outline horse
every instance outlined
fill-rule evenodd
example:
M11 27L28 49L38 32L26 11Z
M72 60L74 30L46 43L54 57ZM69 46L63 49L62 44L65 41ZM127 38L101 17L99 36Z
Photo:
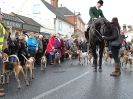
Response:
M92 53L93 57L93 63L94 71L97 72L97 66L99 66L99 72L102 72L102 60L105 44L105 40L101 37L106 36L111 36L112 34L111 23L105 18L99 18L95 20L94 20L89 28L88 27L86 32L85 30L85 36L87 40L89 43L89 52ZM99 55L97 55L97 48L99 48ZM99 57L99 61L98 59Z

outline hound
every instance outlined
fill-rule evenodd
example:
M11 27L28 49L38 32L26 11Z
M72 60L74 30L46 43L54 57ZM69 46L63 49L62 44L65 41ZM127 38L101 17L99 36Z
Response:
M28 58L28 59L22 54L21 54L25 59L26 61L25 65L24 69L25 67L26 79L26 85L29 86L29 82L33 79L34 79L34 68L35 58L33 57ZM30 75L28 75L28 69L30 71ZM28 76L29 76L29 77L28 78Z
M26 80L26 77L24 73L24 71L21 65L20 64L18 57L16 55L12 55L8 56L8 55L4 53L3 56L3 68L2 72L4 77L3 78L3 84L7 83L6 82L5 81L7 75L7 82L8 84L9 82L9 77L11 73L11 72L15 73L15 77L18 83L18 88L22 88L21 87L19 76L21 72ZM9 58L12 57L16 58L17 62L11 63L9 62Z

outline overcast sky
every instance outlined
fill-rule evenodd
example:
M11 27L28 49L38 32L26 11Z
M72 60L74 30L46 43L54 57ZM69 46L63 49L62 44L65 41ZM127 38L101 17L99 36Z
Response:
M133 24L133 0L103 0L104 2L104 6L100 9L102 9L105 16L109 21L113 18L111 17L118 17L121 24L121 25L124 24ZM79 10L81 13L81 15L84 21L87 22L89 19L89 7L94 6L95 6L98 0L58 0L60 1L59 4L59 5L62 4L64 6L68 6L66 7L70 8L73 12L74 10L78 12Z
M104 6L100 9L102 9L104 14L106 18L110 21L112 17L118 17L119 21L120 21L121 25L126 24L133 24L133 0L104 0ZM95 6L98 0L59 0L59 7L62 3L62 6L66 6L68 8L72 11L81 12L81 16L84 22L87 23L89 19L89 9L91 6ZM5 8L1 10L3 10L7 12L8 13L13 12L11 11L15 8L12 7L19 8L26 2L24 2L25 0L0 0L0 7L1 7ZM3 5L3 4L7 6L2 7L4 6ZM4 1L4 3L2 2Z

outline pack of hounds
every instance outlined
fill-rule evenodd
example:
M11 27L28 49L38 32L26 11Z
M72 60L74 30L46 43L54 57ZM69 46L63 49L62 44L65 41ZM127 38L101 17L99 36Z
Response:
M133 70L133 48L129 49L131 50L123 49L125 50L120 50L119 57L120 57L121 67L122 70L126 70L132 72ZM108 50L108 48L105 48L104 54L104 58L106 63L112 64L112 62L113 60L111 51Z
M0 77L0 84L5 84L9 83L10 77L13 73L14 74L18 84L18 88L21 88L20 75L21 74L22 74L27 86L29 86L32 80L33 78L34 80L35 75L34 77L35 72L35 68L34 64L35 62L35 58L33 57L26 58L22 53L23 59L24 57L26 61L24 66L21 66L20 63L19 59L17 55L11 55L9 56L5 53L3 53L2 58L3 58L3 62L2 71ZM44 54L41 59L41 70L45 70L46 69L47 61L46 57ZM16 59L16 61L14 62L10 62L9 60L11 57Z
M21 88L20 75L21 72L22 74L27 86L29 86L34 78L35 77L34 73L35 75L35 69L34 62L35 64L35 59L34 57L30 57L27 59L22 53L23 59L24 57L26 61L24 66L22 66L21 67L20 62L17 56L18 55L12 55L8 56L7 54L3 53L3 63L2 72L0 78L0 84L4 84L9 83L10 76L14 73L18 84L18 88ZM121 51L120 54L120 58L122 69L123 70L127 70L131 72L133 69L133 58L132 49L129 51L125 49L126 50ZM88 64L92 65L92 63L93 57L91 53L87 52L82 52L81 50L77 50L77 54L78 54L77 60L79 63L79 64L83 66L84 65ZM112 64L112 56L111 52L107 49L109 48L105 48L104 54L103 56L104 62L111 64ZM46 69L47 63L47 59L45 55L46 54L44 54L41 59L41 69L42 71ZM70 65L73 65L72 57L72 53L71 50L67 50L66 52L68 55L68 59L69 59L68 61ZM60 57L58 52L56 52L55 55L54 63L56 64L60 64ZM10 63L9 60L10 57L12 57L16 58L17 61L13 63ZM13 67L11 68L9 68L9 65Z

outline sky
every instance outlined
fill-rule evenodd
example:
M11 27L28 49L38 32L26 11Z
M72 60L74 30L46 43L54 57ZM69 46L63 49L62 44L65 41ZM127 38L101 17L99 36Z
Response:
M104 2L104 4L102 8L101 8L103 11L105 17L106 17L110 22L113 17L118 17L119 21L121 25L126 24L128 25L131 24L133 25L133 11L132 13L133 5L133 0L103 0ZM81 16L84 22L87 23L89 19L89 9L91 6L95 6L98 0L58 0L59 2L59 6L61 6L61 4L66 7L70 9L70 10L74 12L74 11L82 13L81 14ZM25 3L24 1L26 0L0 0L0 6L2 9L2 11L9 13L17 9L18 9L22 8Z

